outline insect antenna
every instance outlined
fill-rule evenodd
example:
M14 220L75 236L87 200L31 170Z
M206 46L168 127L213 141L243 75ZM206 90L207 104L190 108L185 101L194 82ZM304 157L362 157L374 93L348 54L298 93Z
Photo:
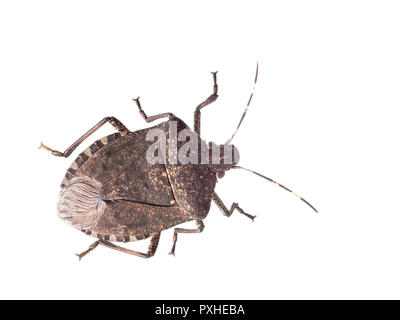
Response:
M259 173L249 169L239 166L234 166L231 168L236 169L242 169L246 171L250 172L267 180L290 192L296 196L310 207L316 212L318 213L318 211L306 200L300 196L290 189L277 182L272 179L265 176Z
M257 61L257 64L255 78L253 88L249 98L248 102L244 111L238 124L236 129L229 140L224 144L230 144L230 143L236 134L246 114L252 99L252 97L253 97L256 85L258 76L258 67L259 65Z

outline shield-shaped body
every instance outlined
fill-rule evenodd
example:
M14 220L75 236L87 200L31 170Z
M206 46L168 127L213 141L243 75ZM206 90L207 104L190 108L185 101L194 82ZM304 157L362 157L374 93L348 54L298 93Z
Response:
M164 134L166 139L167 155L171 146L170 140L175 138L177 150L186 142L178 140L171 135L170 127L172 122L179 133L183 129L190 130L188 126L178 118L172 116L169 120L153 127L133 132L126 132L114 133L95 142L77 157L68 170L61 185L62 188L58 205L58 215L67 222L89 235L105 240L127 242L146 238L179 224L196 219L204 219L209 211L216 180L215 175L205 165L188 163L189 164L171 163L164 153L164 163L150 164L147 158L147 150L156 142L145 139L151 129L161 130Z

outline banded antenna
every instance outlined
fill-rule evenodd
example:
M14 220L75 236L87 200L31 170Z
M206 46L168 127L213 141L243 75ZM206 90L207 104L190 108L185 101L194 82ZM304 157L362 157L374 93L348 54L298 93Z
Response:
M290 189L272 179L265 176L259 173L249 169L239 166L234 166L231 168L236 169L242 169L246 171L250 172L267 180L273 183L289 192L293 194L310 207L317 213L319 212L306 200L300 196Z
M245 109L238 124L236 129L231 137L225 144L230 144L232 140L236 134L246 114L250 104L255 91L258 75L258 71L259 65L257 61L257 64L255 78L253 88L247 104Z

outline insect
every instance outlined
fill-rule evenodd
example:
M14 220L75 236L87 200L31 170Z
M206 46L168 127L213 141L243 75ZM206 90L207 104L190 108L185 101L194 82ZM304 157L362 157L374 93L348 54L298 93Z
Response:
M211 202L215 203L225 216L231 216L235 210L254 221L255 216L247 213L235 202L228 209L215 191L217 181L223 178L226 171L233 169L243 169L253 173L293 193L314 210L317 211L311 204L288 188L265 176L237 165L239 160L238 151L231 142L242 123L252 99L258 75L258 63L257 66L254 87L242 116L231 138L224 145L208 144L200 138L201 110L218 99L217 72L212 72L213 80L213 92L208 98L198 105L194 112L194 129L192 130L180 119L170 112L147 117L138 98L134 99L140 114L147 123L164 118L168 120L153 127L131 132L116 117L105 117L63 152L57 151L41 143L40 147L59 157L69 157L76 148L93 133L106 123L110 123L117 132L96 141L80 154L68 169L62 182L58 206L59 217L88 235L98 238L88 249L77 255L80 259L99 245L144 258L152 257L155 253L159 242L161 232L184 222L195 221L197 229L174 228L173 243L170 254L174 254L179 233L201 233L205 227L203 221L209 213ZM197 153L188 148L184 153L199 161L201 156L207 161L183 163L176 161L179 154L171 158L172 150L184 148L187 140L174 139L171 129L172 124L177 132L185 131L196 138ZM161 142L148 141L149 132L160 132L166 139L164 145L166 151L158 150L158 159L169 160L162 163L149 161L149 151L152 146L161 147ZM119 246L114 242L130 242L150 238L150 243L146 254Z

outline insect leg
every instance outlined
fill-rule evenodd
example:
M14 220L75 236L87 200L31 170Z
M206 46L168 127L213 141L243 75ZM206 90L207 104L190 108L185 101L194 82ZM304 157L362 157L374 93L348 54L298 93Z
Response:
M194 114L194 130L200 138L200 122L201 114L200 110L213 102L218 98L218 94L217 76L216 78L217 72L212 72L214 84L213 87L213 93L204 101L196 107Z
M79 254L75 254L79 257L79 261L80 260L91 251L95 249L98 245L100 242L99 240L90 245L88 249L83 252Z
M144 258L148 258L152 257L155 253L157 249L160 237L160 233L158 233L158 234L152 237L151 238L147 253L144 253L129 249L118 246L108 241L104 240L99 240L100 244L109 248L129 254L137 256Z
M171 113L162 113L157 115L151 116L147 116L145 112L143 110L139 101L140 97L138 97L133 99L133 101L135 101L139 109L139 112L146 122L150 123L150 122L163 118L167 117L171 117L174 115Z
M238 203L232 203L230 210L228 210L224 203L222 201L214 191L213 195L213 199L215 203L225 216L230 217L235 209L239 211L239 213L240 213L251 219L252 219L253 222L256 217L246 213L243 209L239 207Z
M68 148L63 152L58 151L51 148L47 146L42 143L41 144L39 148L42 148L51 152L53 155L61 157L67 157L86 139L92 134L96 131L107 122L109 123L116 129L120 132L127 132L129 131L119 120L114 117L107 117L103 119L88 131Z
M197 229L193 229L175 228L174 230L173 241L173 245L169 254L175 255L175 250L177 239L177 234L180 233L201 233L204 229L204 225L202 221L203 220L198 219L196 220L195 220L197 227Z

